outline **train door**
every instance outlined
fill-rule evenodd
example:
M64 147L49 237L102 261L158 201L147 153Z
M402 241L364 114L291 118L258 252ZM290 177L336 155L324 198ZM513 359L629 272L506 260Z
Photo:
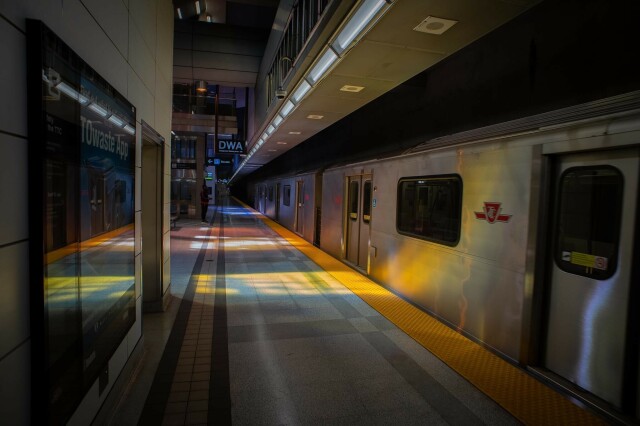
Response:
M302 235L304 230L304 181L296 181L296 206L295 227L295 231L297 234Z
M346 257L348 261L361 268L368 270L370 229L371 213L371 196L372 190L371 175L348 176L347 183L346 251Z
M629 351L633 343L627 334L628 314L640 308L636 302L630 302L631 269L638 260L633 251L635 229L638 225L637 213L639 154L638 149L568 155L559 158L555 178L555 204L552 215L551 253L549 257L548 310L546 343L543 359L546 368L604 400L620 408L623 404L623 388L630 385L624 381L631 379L636 387L637 356L630 371L628 365Z
M280 190L281 184L277 183L275 187L275 221L279 222L280 204L281 200L280 199Z

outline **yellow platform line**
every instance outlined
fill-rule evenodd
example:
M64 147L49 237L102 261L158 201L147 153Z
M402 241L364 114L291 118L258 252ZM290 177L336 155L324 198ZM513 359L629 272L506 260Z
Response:
M432 317L350 267L319 249L297 235L263 215L258 215L266 224L288 242L402 330L523 423L529 425L602 425L606 423L594 414L575 404L563 395L538 381L517 367L510 364ZM246 208L251 208L238 200Z

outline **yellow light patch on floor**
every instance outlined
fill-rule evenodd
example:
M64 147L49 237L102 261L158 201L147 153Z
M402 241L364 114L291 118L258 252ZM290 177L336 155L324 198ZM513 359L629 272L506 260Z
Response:
M317 248L282 226L261 215L261 219L276 232L363 300L484 393L526 425L548 425L552 424L573 425L597 425L606 423L594 414L572 403L569 399L458 333L338 260Z

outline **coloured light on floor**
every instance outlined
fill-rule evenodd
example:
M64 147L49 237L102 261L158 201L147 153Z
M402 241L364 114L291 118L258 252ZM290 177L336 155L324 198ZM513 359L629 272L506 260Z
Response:
M454 330L370 280L268 218L261 216L264 222L287 241L298 241L297 248L308 257L419 343L439 358L525 424L572 424L581 425L604 424L600 419L588 411L572 403L571 401L519 369L479 346Z

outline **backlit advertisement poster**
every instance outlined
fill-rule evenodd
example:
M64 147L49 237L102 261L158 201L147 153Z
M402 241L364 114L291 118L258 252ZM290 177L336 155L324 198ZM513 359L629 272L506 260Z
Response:
M32 306L32 323L34 392L35 410L46 412L47 424L65 424L89 388L98 380L100 391L109 383L108 362L135 321L134 182L135 174L135 108L40 21L28 21L29 124L30 204L35 212L30 218L33 241L30 247Z

